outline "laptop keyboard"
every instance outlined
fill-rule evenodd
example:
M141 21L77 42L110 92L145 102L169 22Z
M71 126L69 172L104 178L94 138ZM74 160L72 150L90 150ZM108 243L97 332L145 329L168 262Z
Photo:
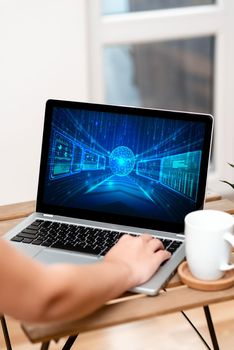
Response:
M90 254L103 256L115 245L122 235L130 233L126 232L122 232L89 227L75 225L71 224L40 220L38 219L31 224L10 240L12 241L43 246ZM174 240L164 239L160 238L166 250L173 254L178 249L182 242ZM138 236L133 234L129 234L133 236Z

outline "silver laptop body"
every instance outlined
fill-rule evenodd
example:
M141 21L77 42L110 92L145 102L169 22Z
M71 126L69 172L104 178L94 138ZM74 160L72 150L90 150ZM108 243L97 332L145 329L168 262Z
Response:
M80 264L99 263L107 251L106 247L101 253L92 238L97 234L97 243L105 236L110 242L113 231L117 238L124 233L139 235L146 232L176 247L170 260L163 264L149 281L133 289L134 292L156 295L176 270L177 266L185 258L184 239L184 218L186 213L203 208L211 140L213 119L210 115L184 112L85 103L67 101L49 100L46 104L42 149L36 211L4 236L19 250L45 264L62 263ZM78 243L76 235L77 231L82 232ZM82 242L86 241L86 248L79 249ZM59 236L56 231L57 226L62 230ZM91 253L86 249L90 246L94 247ZM42 241L42 234L46 235L46 241Z

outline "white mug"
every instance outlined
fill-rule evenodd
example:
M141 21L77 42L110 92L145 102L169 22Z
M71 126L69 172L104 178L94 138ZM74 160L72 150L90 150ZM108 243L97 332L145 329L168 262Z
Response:
M230 214L216 210L199 210L188 214L185 218L185 242L186 258L190 271L194 277L203 280L216 280L222 277L226 271L234 269L234 264L230 264L230 260L232 248L234 245L234 237L233 233L234 227L234 219Z

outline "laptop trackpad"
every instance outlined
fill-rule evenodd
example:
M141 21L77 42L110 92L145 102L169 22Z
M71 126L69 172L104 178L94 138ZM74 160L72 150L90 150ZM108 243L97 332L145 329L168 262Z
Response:
M72 253L61 251L55 251L51 249L45 249L39 253L35 258L37 260L43 263L50 264L60 263L77 264L87 264L94 263L99 261L101 260L96 257L90 256L85 256L81 254L77 253Z

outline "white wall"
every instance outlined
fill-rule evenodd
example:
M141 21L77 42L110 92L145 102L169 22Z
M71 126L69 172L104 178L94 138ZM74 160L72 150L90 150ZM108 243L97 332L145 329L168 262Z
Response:
M49 98L76 100L86 100L88 95L87 88L87 53L85 31L85 9L83 0L0 0L0 163L0 205L5 204L35 199L37 188L41 141L42 134L45 102Z

